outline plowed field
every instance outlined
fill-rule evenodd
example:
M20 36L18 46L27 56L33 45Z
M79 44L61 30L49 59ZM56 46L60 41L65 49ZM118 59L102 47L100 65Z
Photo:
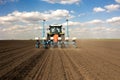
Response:
M53 48L47 49L39 48L37 49L34 47L35 43L34 41L24 41L11 40L7 41L0 41L0 80L120 80L120 40L81 40L77 41L78 45L78 48L72 48L70 45L70 48Z

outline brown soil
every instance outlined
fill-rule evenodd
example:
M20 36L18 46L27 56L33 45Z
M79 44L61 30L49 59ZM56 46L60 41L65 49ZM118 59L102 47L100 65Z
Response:
M37 49L34 47L35 43L34 41L22 41L16 40L10 41L0 41L0 80L120 80L120 40L81 40L77 41L78 47L79 48L71 48L73 47L67 48L55 48L45 49L41 48Z

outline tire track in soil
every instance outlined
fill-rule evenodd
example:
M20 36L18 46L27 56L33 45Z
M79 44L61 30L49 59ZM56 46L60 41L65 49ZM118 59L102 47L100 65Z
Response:
M46 53L50 55L47 59L48 60L45 65L43 69L42 67L43 72L39 73L38 78L31 79L34 80L69 80L66 75L66 73L64 67L63 61L60 56L59 54L61 53L57 53L60 51L57 49L55 50L50 50Z
M8 58L13 55L16 55L17 50L19 52L20 50L20 52L24 50L32 48L31 46L27 46L25 47L26 46L15 49L10 50L12 51L7 51L3 52L0 54L1 56L0 55L0 60L5 59L7 57ZM15 53L15 51L16 51L16 52Z
M100 59L109 63L115 66L118 66L120 69L120 65L118 64L120 60L120 57L113 54L112 51L110 51L108 56L107 53L108 55L108 52L104 53L106 52L101 53L97 51L99 50L95 49L94 49L89 48L89 49L87 48L86 49L87 52L88 50L91 49L91 52L93 52L89 55L94 56L97 58L100 58ZM94 53L98 53L100 54L98 55ZM112 59L112 60L110 59L111 57ZM102 57L100 57L100 56L101 56ZM115 60L113 60L113 59L114 59ZM107 55L107 56L106 56L106 55Z
M70 50L67 51L67 53L65 54L69 58L69 61L74 64L73 66L76 67L77 70L84 77L85 80L99 80L100 79L94 76L95 77L91 76L90 72L88 70L84 65L77 63L76 58L73 58L72 54L73 54L73 52L75 53L79 53L80 52L79 50L77 51L74 49L72 51ZM80 60L80 58L78 58L78 62ZM87 62L83 64L87 64ZM66 52L66 50L65 51ZM72 52L72 51L74 51ZM87 56L86 56L87 57ZM75 61L76 61L76 62ZM90 66L90 65L89 65Z
M5 47L7 48L1 48L0 51L0 55L2 53L9 52L15 50L17 50L28 47L28 46L32 46L31 45L28 45L26 46L19 47L15 48L17 47L9 48Z
M65 64L64 64L61 54L60 56L60 52L59 54L60 60L62 64L62 68L64 75L64 80L70 80L68 76L67 77L67 72L65 68Z
M51 75L50 79L47 80L68 80L66 73L64 63L63 65L63 61L60 55L58 54L61 54L59 50L56 48L57 49L53 50L52 51L53 56L54 54L53 59L52 65L53 64L52 66Z
M0 77L7 73L13 69L20 64L28 59L32 56L36 54L33 54L36 52L35 49L29 49L31 50L27 50L20 52L22 53L16 53L16 56L13 57L9 56L11 57L7 59L7 58L1 61L0 62L1 62L0 65L1 66L0 69ZM6 64L7 63L9 64Z
M0 75L1 73L0 77L3 75L7 73L16 67L20 64L27 60L28 59L32 56L36 54L32 54L35 53L34 49L31 49L31 50L23 52L24 53L19 53L22 54L14 58L10 61L8 61L8 64L5 64L0 67ZM16 53L16 55L17 55L17 54Z
M33 68L38 62L41 58L44 54L45 56L45 50L44 50L40 52L36 52L38 53L36 54L30 58L19 65L9 72L1 77L0 76L0 80L23 80L27 75ZM28 54L29 54L29 53L28 52Z
M52 57L47 57L50 59L46 59L49 61L45 62L48 64L46 66L46 63L42 69L42 67L40 68L44 71L40 73L41 72L37 72L40 74L37 74L38 78L30 79L28 80L57 80L55 79L60 80L86 80L82 74L81 74L79 70L78 72L78 67L76 67L74 63L70 61L69 62L68 56L64 55L67 53L65 52L61 49L58 49L54 50L49 51L51 52L50 55ZM73 72L77 75L75 75L71 72ZM66 61L67 59L67 63ZM70 66L67 66L68 65Z
M2 64L10 64L8 63L13 61L11 60L14 60L18 58L20 58L18 57L24 54L21 54L25 52L22 52L30 49L31 50L33 48L30 47L29 47L15 51L10 52L7 54L8 53L4 53L4 55L1 59L0 57L0 66L1 68ZM19 54L16 54L17 53Z
M52 54L51 50L46 50L45 54L33 69L33 70L30 71L30 72L24 80L51 80L52 69L53 65L53 61L54 57L53 59L54 55L55 54Z
M68 79L63 79L63 76L65 78L63 74L64 74L63 67L61 64L60 57L57 53L54 53L57 51L51 50L47 50L45 55L43 56L44 58L43 57L41 61L40 59L40 61L28 75L24 80L57 80L55 79L60 80L66 80Z
M44 53L46 53L43 57L39 64L39 65L38 69L36 73L32 78L32 80L44 80L44 78L48 78L46 76L47 74L45 72L47 66L50 58L49 59L50 55L48 52L48 50Z
M48 76L46 80L52 80L51 76L53 69L53 67L54 63L53 65L54 58L54 54L51 54L50 60L49 64L47 68L49 68L48 75ZM50 65L50 63L51 63L51 64Z
M69 50L62 50L60 56L61 54L61 57L63 60L65 68L66 73L68 80L86 80L86 79L79 69L79 68L75 62L73 62L73 60L67 55L68 51ZM67 51L67 52L66 53L66 51Z
M71 68L70 67L70 62L68 62L68 58L63 54L65 54L64 51L60 54L58 54L62 57L61 58L63 61L64 66L66 75L67 76L67 80L76 80L73 75L71 71L73 69Z
M44 67L43 73L39 74L40 75L42 76L40 76L36 79L33 80L51 80L51 76L52 72L53 68L52 70L54 63L53 65L54 55L51 51L50 49L47 53L49 56L47 57L46 64ZM51 52L51 53L50 54L50 52ZM42 68L41 67L41 69L42 69ZM41 74L42 74L43 75L41 75Z
M89 54L89 57L90 57L96 60L99 64L101 64L101 65L99 65L99 66L101 66L101 67L99 67L99 69L96 70L102 69L99 72L99 73L98 73L99 75L98 75L99 79L102 79L102 78L107 79L109 76L110 80L119 80L120 79L120 77L117 77L117 79L116 78L115 76L119 76L119 73L120 73L120 67L118 63L120 62L116 63L114 62L114 58L112 58L108 56L106 57L106 55L103 54L103 53L100 53L95 50L91 50L91 53ZM99 55L95 54L98 53ZM88 49L85 50L88 51ZM101 69L101 67L104 67ZM105 75L106 73L107 75ZM101 54L102 54L102 57ZM108 57L108 58L107 57ZM112 60L111 60L112 59ZM98 66L98 65L97 65ZM111 74L112 74L112 75ZM119 79L118 78L119 78Z
M116 79L116 75L117 76L119 76L119 74L120 68L117 68L117 65L116 67L112 64L108 62L111 60L107 61L106 60L107 58L103 56L100 56L100 53L96 52L98 51L94 52L91 50L91 51L89 50L83 49L80 51L73 51L78 55L76 55L73 53L69 51L69 52L66 54L72 58L70 59L73 59L78 65L82 70L82 71L84 75L84 72L88 72L89 73L85 73L85 74L86 78L88 74L89 77L89 74L92 79L89 80L109 80L107 79L111 80L119 80L119 78L120 77L117 77L118 79ZM70 56L69 54L70 52ZM105 58L102 58L103 57Z
M100 80L100 78L99 77L97 77L96 73L94 71L95 70L95 67L93 68L93 70L90 68L93 67L96 63L95 64L92 64L91 60L93 59L94 57L91 59L89 57L90 56L90 53L87 52L82 48L82 50L79 51L75 51L76 55L73 55L73 53L70 53L71 55L73 55L73 56L70 56L71 57L71 59L74 59L74 60L78 65L81 71L81 70L87 80ZM81 52L80 54L79 52ZM96 62L96 60L94 60ZM87 54L89 54L87 55ZM75 56L73 57L73 56ZM78 54L79 54L79 55ZM77 56L76 56L77 55ZM85 55L85 56L84 56ZM92 66L93 65L93 66Z

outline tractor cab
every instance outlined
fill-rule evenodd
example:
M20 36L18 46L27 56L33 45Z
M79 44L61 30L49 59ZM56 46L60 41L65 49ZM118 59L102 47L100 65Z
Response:
M64 34L62 30L62 25L49 25L49 32L47 34L47 39L51 39L49 38L52 37L56 34L59 36L57 37L62 37Z
M62 32L61 28L62 30L62 25L51 25L49 26L50 34L58 34L62 33Z

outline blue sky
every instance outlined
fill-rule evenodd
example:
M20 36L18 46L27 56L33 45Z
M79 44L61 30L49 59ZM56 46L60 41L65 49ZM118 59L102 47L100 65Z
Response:
M120 0L1 0L0 3L0 39L33 39L37 36L41 38L42 28L42 20L40 19L45 19L47 20L45 26L48 27L48 25L53 24L62 24L66 29L66 24L65 19L69 14L69 29L71 37L84 38L120 38Z

